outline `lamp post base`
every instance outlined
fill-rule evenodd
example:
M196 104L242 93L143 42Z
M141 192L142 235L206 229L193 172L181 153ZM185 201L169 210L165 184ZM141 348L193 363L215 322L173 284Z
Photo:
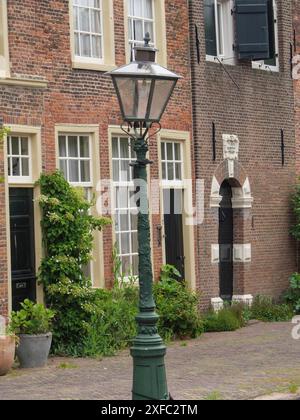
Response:
M132 399L135 400L168 400L169 398L164 360L166 353L166 347L158 333L151 336L147 335L139 334L134 341L131 349L131 353L134 363Z

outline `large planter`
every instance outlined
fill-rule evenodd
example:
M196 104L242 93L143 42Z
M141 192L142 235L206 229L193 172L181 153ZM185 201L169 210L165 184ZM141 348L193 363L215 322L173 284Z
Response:
M7 336L3 335L4 336L0 336L0 376L3 376L7 374L12 367L14 362L15 354L15 337L11 336Z
M51 346L52 340L52 334L50 333L40 335L19 335L20 340L19 345L16 351L17 356L19 360L21 368L38 368L46 366Z

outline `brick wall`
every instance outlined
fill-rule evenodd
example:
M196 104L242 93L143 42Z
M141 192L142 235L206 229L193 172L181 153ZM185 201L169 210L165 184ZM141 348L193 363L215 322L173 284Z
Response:
M119 109L110 78L98 71L72 70L69 31L69 9L68 0L25 0L21 2L14 0L8 1L10 59L12 75L47 79L48 89L37 89L18 87L0 86L0 114L6 124L42 125L42 148L43 170L49 172L54 170L56 165L55 144L55 124L65 123L84 124L99 124L100 146L100 171L99 178L106 179L110 178L109 163L108 125L119 125L121 121ZM162 123L164 129L192 131L191 112L191 100L188 34L189 30L187 2L183 0L166 0L166 17L168 60L168 67L184 77L179 83ZM114 0L114 17L116 65L125 64L125 53L123 0ZM6 253L6 242L4 218L4 193L0 185L1 208L0 213L0 262L1 266L0 289L0 297L4 297L7 303ZM112 231L108 227L103 234L104 264L106 284L110 287L112 276ZM153 252L156 278L162 263L162 249L156 239L156 227L160 222L160 216L153 216ZM150 158L154 161L150 176L158 178L157 149L155 139L151 143ZM1 307L0 313L7 309Z
M288 277L296 268L295 244L289 233L292 222L290 196L295 179L295 154L293 100L293 85L290 73L290 44L293 32L292 21L292 7L290 2L278 0L278 18L280 61L280 73L252 69L250 63L240 63L234 66L226 65L226 68L238 85L239 90L226 74L220 64L205 61L205 40L203 10L203 0L190 2L191 57L192 63L192 80L195 151L196 177L205 180L205 221L198 229L197 235L198 249L198 287L204 291L204 304L208 304L210 298L218 296L219 282L219 266L211 264L210 246L218 243L218 213L208 205L213 174L217 174L220 184L226 176L226 170L222 167L223 157L222 133L238 135L240 141L239 164L245 174L249 178L254 202L251 211L245 212L242 225L235 214L234 229L235 240L252 244L252 261L235 270L235 282L238 294L269 294L277 298L288 285ZM284 130L286 148L285 157L285 166L281 165L281 129ZM216 128L216 162L212 158L212 121ZM200 64L198 64L195 37L195 24L198 28L200 44ZM238 236L243 229L242 238Z

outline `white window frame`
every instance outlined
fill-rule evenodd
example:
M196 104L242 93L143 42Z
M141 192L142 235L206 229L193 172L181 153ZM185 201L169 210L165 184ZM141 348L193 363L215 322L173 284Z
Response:
M128 40L130 52L132 52L134 46L143 46L144 42L145 41L137 41L133 39L130 39L129 34L130 34L129 25L131 25L131 31L133 35L133 24L135 20L142 21L143 31L143 35L145 35L146 34L145 25L148 21L148 23L152 23L153 31L153 39L151 39L150 45L154 47L155 47L156 43L156 29L155 24L156 26L155 17L155 6L154 4L155 0L151 0L152 8L152 18L148 18L141 16L130 15L130 8L128 5ZM144 7L144 0L142 3L142 11ZM134 0L127 0L128 2Z
M275 49L276 65L271 65L265 64L265 60L256 61L252 61L252 68L266 71L275 72L279 72L279 49L278 28L278 11L277 0L273 0L273 4L274 24L274 29L275 45Z
M99 0L100 8L90 7L92 6L86 6L78 4L75 4L74 0L72 0L73 5L72 6L72 12L73 22L75 19L75 15L74 10L75 8L79 9L84 8L89 9L89 20L91 24L91 11L93 10L100 11L100 17L101 33L95 33L91 31L87 32L85 31L81 31L80 29L75 29L75 25L73 23L73 30L74 56L76 61L84 63L104 64L105 48L104 43L103 20L103 8L102 1L104 0ZM91 57L93 56L88 57L77 55L75 49L75 44L76 34L87 34L90 36L91 48L92 51L92 35L100 36L101 40L101 46L102 58ZM80 17L78 12L78 17L77 26L79 27ZM79 36L79 49L81 49L80 40ZM81 0L76 0L79 1Z
M9 143L10 152L9 154L7 150L7 160L10 159L10 167L12 171L12 158L18 158L22 160L22 158L28 158L29 172L29 176L18 175L20 176L12 175L8 175L8 182L11 184L31 184L32 182L32 145L32 139L30 135L26 134L21 134L9 134L7 137L7 146ZM14 155L12 154L11 139L14 138L18 138L19 146L19 152L21 147L20 143L22 138L28 138L28 155L20 155L22 154ZM22 167L22 161L20 163L20 172Z
M132 229L131 222L131 216L135 211L138 215L138 210L137 206L131 206L130 193L134 191L134 180L132 179L133 173L132 167L130 170L131 175L129 180L125 181L121 180L115 181L113 177L113 201L114 209L113 207L114 217L114 230L117 244L119 245L118 237L119 239L122 234L129 234L129 245L130 253L123 253L122 246L122 239L120 239L120 247L118 250L118 258L129 258L131 270L133 267L133 261L134 257L138 257L138 251L133 253L132 246L132 234L138 234L138 230ZM136 159L132 153L132 148L129 143L133 142L128 137L129 158L125 158L121 157L120 139L124 139L127 138L123 135L116 135L111 136L111 146L113 150L113 142L118 141L118 157L114 157L112 154L112 168L115 161L119 163L119 174L121 174L121 161L127 161L129 165L129 163L134 161ZM116 200L117 188L127 188L127 200L128 204L127 208L123 207L117 206ZM126 231L121 230L121 223L119 215L118 217L118 224L119 228L117 230L116 218L118 213L123 212L121 211L127 212L128 220L128 225L129 229ZM129 279L130 276L136 280L138 273L123 273L125 276L125 280Z
M184 188L184 176L185 172L184 163L184 155L183 146L182 142L174 140L166 139L162 139L160 143L162 147L164 144L165 152L165 158L164 160L162 154L160 150L161 158L161 169L162 179L161 184L163 188L171 188L169 187L178 188ZM168 163L173 164L173 168L174 180L163 179L163 165L165 165L166 177L168 174ZM172 144L173 152L173 157L174 159L170 160L167 157L167 144ZM181 165L181 180L176 180L176 163ZM178 144L180 147L180 160L176 160L175 157L175 144Z
M206 54L206 60L209 61L218 62L217 58L218 59L226 64L232 65L236 63L236 59L235 54L233 49L234 41L234 19L231 12L234 6L233 0L214 0L215 14L216 41L217 56ZM218 5L220 6L222 18L221 23L222 36L220 37L219 31L218 10ZM222 52L220 51L220 47L219 43L221 38L222 40Z
M58 138L58 156L59 170L60 168L60 161L67 161L68 174L67 181L73 186L78 187L89 188L93 188L93 178L92 155L92 148L91 135L88 133L74 133L69 132L65 133L59 133ZM89 164L90 170L90 182L71 182L69 179L69 161L89 161L90 165ZM80 150L79 141L78 141L80 137L89 137L89 157L87 158L80 156ZM68 137L77 137L78 153L78 157L70 157L68 151L69 147L68 142ZM59 145L59 137L66 137L66 152L67 156L63 157L60 156ZM79 164L79 176L81 179L81 170Z

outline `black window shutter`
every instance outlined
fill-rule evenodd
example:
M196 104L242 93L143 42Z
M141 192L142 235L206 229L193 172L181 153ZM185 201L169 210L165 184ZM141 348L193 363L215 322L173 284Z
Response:
M262 60L271 58L270 57L269 26L269 0L235 0L236 24L237 49L239 58L241 59Z
M206 54L208 55L217 56L216 38L215 15L215 11L214 0L204 0L204 8L205 30L206 50Z
M269 38L270 58L267 60L265 60L265 64L268 65L276 65L276 56L275 35L275 26L274 15L273 0L268 0L268 13L269 33Z

